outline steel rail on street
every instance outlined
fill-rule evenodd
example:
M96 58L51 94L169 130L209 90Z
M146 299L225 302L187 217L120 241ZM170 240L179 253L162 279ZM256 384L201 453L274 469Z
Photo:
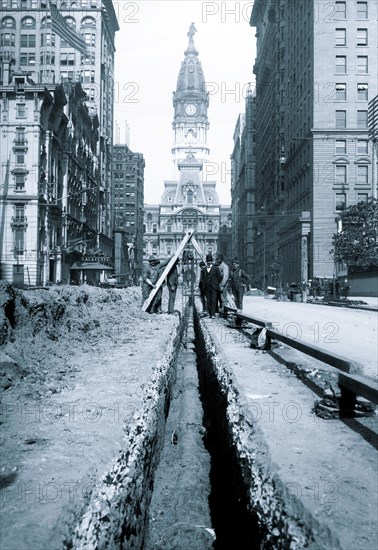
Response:
M333 353L329 353L322 348L313 344L305 343L299 341L294 338L281 334L273 328L272 322L257 318L244 314L233 308L225 305L225 312L235 315L235 328L242 328L242 322L245 321L260 328L266 328L266 349L270 349L272 339L279 341L301 352L335 368L342 372L338 373L338 383L341 393L341 402L343 408L353 410L356 403L357 396L360 396L378 405L378 384L374 381L360 374L362 369L361 365L343 356Z

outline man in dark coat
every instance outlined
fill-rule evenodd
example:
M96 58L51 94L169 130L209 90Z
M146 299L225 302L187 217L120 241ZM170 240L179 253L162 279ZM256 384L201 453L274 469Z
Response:
M205 292L204 290L202 276L202 271L206 268L206 264L203 260L199 263L200 271L199 287L200 293L200 298L202 306L202 313L205 314L207 313L207 308Z
M243 305L243 298L244 290L249 283L249 276L240 267L238 259L234 258L232 262L232 268L230 272L229 279L229 286L234 298L237 309L242 309Z
M178 259L168 274L166 281L169 294L168 299L168 313L171 314L174 312L176 295L178 284L178 271L177 269Z
M213 318L215 314L217 306L218 295L220 291L220 283L222 280L222 275L218 267L213 264L213 259L211 255L206 255L206 266L201 270L200 287L203 289L206 300L209 316L211 318Z

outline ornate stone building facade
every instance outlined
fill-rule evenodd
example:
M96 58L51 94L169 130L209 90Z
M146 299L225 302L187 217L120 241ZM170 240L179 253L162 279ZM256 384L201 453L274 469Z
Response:
M113 113L114 107L114 71L115 33L119 28L112 0L54 0L59 20L60 35L56 29L55 20L49 0L1 0L0 37L0 84L8 85L13 73L18 68L27 73L30 79L37 84L50 86L62 82L81 83L86 93L86 102L91 115L97 115L99 123L98 160L98 168L100 176L100 195L98 225L99 244L107 255L112 255L112 247L107 239L112 238L113 225L111 204L112 180ZM75 48L69 36L74 36L75 43L84 43L84 49ZM67 32L67 26L72 32Z
M164 256L173 254L181 241L186 230L195 229L195 237L204 254L222 252L226 258L231 259L231 235L232 217L230 207L220 205L215 181L202 181L202 169L209 156L209 147L207 143L209 95L206 90L205 79L193 38L195 31L193 23L188 33L189 41L178 76L176 89L173 95L174 118L173 120L174 144L172 148L173 161L177 170L178 180L164 182L164 191L159 205L145 205L145 218L144 251L146 257L152 254Z
M0 155L1 177L0 220L0 277L16 284L39 285L51 282L68 281L70 277L70 268L75 261L84 259L84 255L95 249L97 241L99 191L98 184L99 180L97 150L98 139L98 116L90 116L87 108L82 101L85 96L80 84L63 84L46 86L33 83L22 73L14 73L9 84L1 86L2 102L1 108L2 128Z

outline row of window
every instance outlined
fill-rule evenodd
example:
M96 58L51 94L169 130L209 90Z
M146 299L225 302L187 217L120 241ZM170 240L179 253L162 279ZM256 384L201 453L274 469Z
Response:
M0 32L0 46L16 46L16 37L15 33L7 32ZM55 33L41 33L41 46L55 46ZM36 46L35 35L34 37L34 41L32 35L22 34L20 42L21 46L25 47L29 47L32 45ZM96 46L96 37L95 33L83 33L81 36L87 46ZM62 38L61 41L61 48L71 48L72 46Z
M336 193L335 196L335 211L340 211L345 210L347 206L346 195L345 193ZM368 199L368 194L366 193L358 193L356 198L356 202L366 202ZM351 204L355 204L354 202Z
M346 155L347 153L347 140L343 139L336 139L335 142L335 154L339 154L338 155L342 154ZM356 153L359 154L367 155L368 153L368 140L362 139L357 139L356 144Z
M347 28L335 28L335 45L345 47L347 44ZM368 46L368 28L357 28L357 33L356 46Z
M39 9L46 10L48 0L0 0L0 8L3 9ZM98 7L97 0L73 0L69 1L65 0L62 0L58 8L63 8L67 10L68 8L75 9L80 8L85 9L92 8L94 9Z
M36 29L36 19L30 16L25 16L21 21L21 29ZM9 28L16 29L16 21L13 17L7 16L1 20L1 28ZM96 28L96 20L92 17L87 16L82 19L80 23L81 28L85 27L89 27ZM76 28L76 20L72 17L64 17L66 23L72 28ZM51 20L50 16L41 18L41 27L51 26Z
M335 88L334 101L347 101L347 83L336 83ZM368 83L357 83L357 100L368 101Z
M335 7L334 20L345 20L350 17L354 15L352 12L353 8L352 9L353 3L345 0L341 1L335 1ZM356 9L355 14L357 19L363 20L368 19L368 1L356 1Z
M335 55L335 68L336 74L347 74L347 56L343 55ZM368 56L365 55L361 56L357 56L357 60L356 73L359 74L368 74L369 68Z
M338 129L343 129L347 128L347 110L335 110L335 127ZM357 128L361 128L366 129L368 126L368 110L357 110Z
M356 165L356 178L355 183L359 185L369 185L369 165ZM345 186L348 182L347 165L343 164L335 164L335 184Z
M117 189L124 189L124 183L120 183L116 182L114 186L116 190ZM130 183L126 182L126 187L130 187L134 188L135 187L135 183L133 182Z

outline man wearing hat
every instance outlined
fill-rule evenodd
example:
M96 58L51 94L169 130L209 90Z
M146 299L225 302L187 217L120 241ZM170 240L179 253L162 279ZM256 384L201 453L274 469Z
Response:
M157 267L159 263L159 261L155 256L151 255L148 260L148 263L144 263L143 268L143 276L142 274L143 280L142 289L143 303L147 299L150 293L155 286L158 278L158 271Z
M220 284L222 280L222 275L218 267L213 264L213 259L211 254L206 255L206 267L201 268L200 286L203 290L207 305L208 313L210 318L214 318L217 306L218 294L220 291Z
M243 304L243 298L244 290L249 283L249 277L246 272L240 269L239 260L235 257L232 262L232 267L230 271L229 280L229 287L234 297L235 302L237 309L242 310Z

